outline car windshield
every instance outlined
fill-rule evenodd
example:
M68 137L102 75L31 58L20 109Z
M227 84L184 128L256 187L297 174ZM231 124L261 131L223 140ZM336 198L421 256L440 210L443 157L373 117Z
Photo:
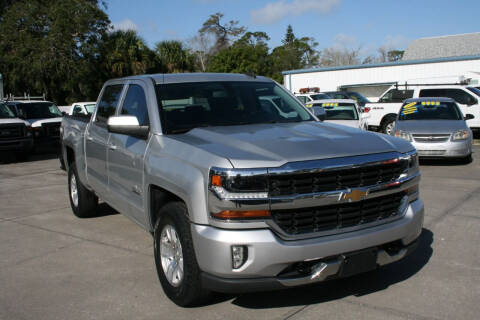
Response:
M472 87L467 87L467 91L468 90L472 92L479 97L480 97L480 90L478 88Z
M462 114L457 105L453 102L437 101L433 100L431 101L421 101L409 102L403 105L400 111L399 118L400 121L409 120L462 120Z
M7 118L15 118L15 114L5 105L6 104L0 103L0 118L4 119Z
M246 81L244 82L211 82L177 83L157 85L157 89L163 129L166 134L183 133L197 127L222 126L267 123L279 123L309 121L314 121L313 117L300 103L281 87L272 82L260 82Z
M29 119L54 118L57 117L62 117L62 113L55 104L50 103L46 102L30 102L28 103L21 103L17 105L17 107L24 118Z
M333 102L335 103L329 103L313 104L313 106L318 107L324 107L326 114L326 120L358 120L358 115L355 104L351 103L339 103Z
M331 97L330 96L326 94L321 93L319 94L313 94L309 96L314 100L322 100L331 99Z
M96 104L86 104L85 107L86 110L89 115L92 114L93 114L93 113L95 109Z

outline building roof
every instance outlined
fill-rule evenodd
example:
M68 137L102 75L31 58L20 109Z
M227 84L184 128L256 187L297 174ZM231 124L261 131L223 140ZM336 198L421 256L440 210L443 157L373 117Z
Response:
M480 60L480 52L478 55L466 56L455 57L437 58L428 59L408 60L404 61L404 60L393 62L389 62L373 64L348 65L344 66L315 68L283 71L282 72L283 75L319 72L333 71L355 69L371 68L382 67L386 67L404 65L424 64L429 63L435 63L457 61Z
M402 61L424 59L430 59L452 57L467 56L480 55L480 32L474 33L425 38L414 40L406 49L402 59Z

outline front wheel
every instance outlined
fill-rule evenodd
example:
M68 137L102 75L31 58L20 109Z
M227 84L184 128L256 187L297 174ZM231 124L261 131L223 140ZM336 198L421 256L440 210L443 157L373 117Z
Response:
M92 192L85 187L78 178L78 175L75 163L72 163L68 168L68 182L69 198L72 210L75 215L80 218L84 218L91 217L95 216L98 203L98 197Z
M387 134L387 135L391 135L393 131L393 129L395 125L395 118L393 117L389 117L384 120L382 125L381 128L381 132Z
M200 274L201 272L198 266L191 237L190 226L187 216L188 213L185 205L181 202L172 202L167 204L160 210L154 230L154 252L156 267L159 279L166 295L176 304L183 307L196 305L204 301L208 295L208 291L203 288L201 284Z

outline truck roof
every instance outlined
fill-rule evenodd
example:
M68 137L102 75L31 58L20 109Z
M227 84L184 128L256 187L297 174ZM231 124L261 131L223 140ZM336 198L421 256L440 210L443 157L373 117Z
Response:
M454 102L456 101L451 98L445 97L421 97L417 98L410 98L405 100L404 103L413 102L432 101L432 100L444 102Z
M266 77L260 76L256 76L243 74L225 73L176 73L174 74L154 74L138 75L121 78L113 79L110 81L117 80L153 80L156 84L171 83L198 82L225 81L248 81L269 82L273 82L272 80Z

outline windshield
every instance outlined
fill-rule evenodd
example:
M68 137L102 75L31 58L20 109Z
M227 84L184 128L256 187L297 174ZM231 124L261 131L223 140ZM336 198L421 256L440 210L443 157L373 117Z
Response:
M28 103L21 103L17 105L17 107L22 115L26 119L34 119L49 118L62 117L62 113L55 104L50 103L46 102L30 102Z
M5 118L15 118L15 114L5 105L6 104L0 103L0 118L4 119Z
M331 97L330 96L326 94L321 93L319 94L313 94L309 96L314 100L322 100L331 99Z
M93 114L93 113L95 109L96 104L86 104L85 107L86 110L89 115L92 114Z
M462 114L458 107L455 103L451 102L439 101L417 101L407 103L402 106L399 116L399 120L463 120Z
M278 123L309 121L315 121L310 113L303 108L301 104L282 88L274 83L252 82L211 82L177 83L157 85L157 89L163 129L166 134L183 133L197 127L237 125L265 123Z
M320 104L313 104L313 106L318 107L324 107L326 114L326 120L358 120L358 115L355 104L349 103L322 103Z
M370 103L370 101L365 97L359 93L357 92L348 92L348 94L350 97L358 102L366 103Z
M467 87L467 91L468 90L472 92L479 97L480 97L480 90L478 88L472 87Z

